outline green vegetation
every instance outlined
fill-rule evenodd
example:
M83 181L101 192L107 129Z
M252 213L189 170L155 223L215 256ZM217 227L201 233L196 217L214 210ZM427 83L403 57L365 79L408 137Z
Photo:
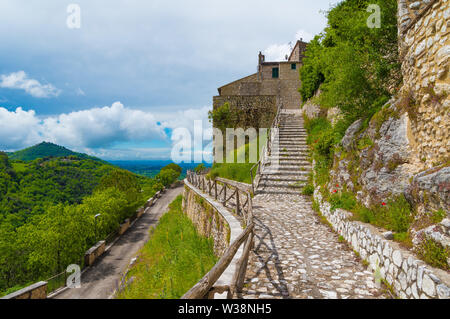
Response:
M214 110L208 112L208 117L211 123L213 123L215 127L219 129L223 132L225 132L227 128L231 128L235 126L234 123L238 122L236 116L239 114L234 114L230 109L229 103L226 103Z
M448 263L448 259L450 256L450 249L443 247L442 245L431 238L425 236L416 250L416 253L426 262L431 265L448 271L450 270L450 266Z
M113 166L102 161L74 156L39 158L26 163L16 160L10 161L6 153L0 152L0 290L4 294L40 280L44 280L65 270L68 265L74 263L83 265L82 259L84 252L99 240L116 231L119 224L136 213L136 209L159 190L173 182L178 177L180 169L173 165L162 171L160 179L150 179ZM95 223L94 218L96 214L101 214Z
M245 183L251 183L251 177L250 170L256 163L249 163L249 153L250 147L257 147L257 158L259 158L260 149L261 143L265 140L262 138L258 138L251 141L247 144L243 145L239 148L231 152L234 159L234 163L214 163L207 177L213 178L220 177ZM246 163L237 163L238 158L244 158ZM253 176L255 176L256 170L256 166L253 172Z
M309 196L314 194L314 186L310 184L309 184L305 186L304 186L302 190L302 194L304 195L308 195Z
M356 199L353 194L349 192L344 191L339 193L335 193L330 196L329 201L331 205L331 211L335 211L338 208L344 209L350 211L354 209L357 203Z
M206 166L202 163L198 165L197 165L194 170L197 174L200 174L206 171Z
M161 184L162 185L167 186L172 184L180 177L182 172L182 168L178 165L174 163L171 163L160 169L162 170L156 175L155 180Z
M90 159L94 160L101 161L100 159L81 153L74 152L62 146L56 145L52 143L44 142L36 145L19 151L7 154L11 160L32 161L39 158L60 157L64 157L75 156L82 159Z
M178 299L193 286L214 266L218 259L214 254L212 239L201 237L196 231L194 226L188 217L184 215L181 209L182 196L180 194L169 206L169 210L161 219L157 227L152 231L150 239L140 252L137 264L129 271L128 278L134 277L134 281L116 296L121 299Z
M319 34L309 45L305 53L304 65L301 69L300 73L302 84L300 91L303 100L311 99L320 85L322 92L319 98L319 104L324 107L339 107L344 114L359 117L374 114L374 108L377 109L376 101L381 98L387 98L393 93L393 89L402 82L398 56L397 31L397 0L346 0L340 2L327 13L328 25L323 33ZM381 28L368 28L367 20L371 13L365 11L370 4L378 4L381 9Z
M440 223L447 215L447 213L442 209L441 209L437 211L433 211L431 214L431 222L434 224Z

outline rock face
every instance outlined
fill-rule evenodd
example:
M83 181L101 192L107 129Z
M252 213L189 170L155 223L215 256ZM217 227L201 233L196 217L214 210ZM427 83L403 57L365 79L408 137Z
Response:
M347 189L356 193L359 200L369 206L384 201L393 196L402 194L409 185L411 177L424 167L413 160L412 149L408 134L409 119L406 113L399 115L394 104L380 111L381 115L376 116L370 123L368 128L362 132L358 133L362 124L362 120L358 120L348 128L342 142L343 152L337 154L332 172L331 171L332 180L330 185L345 185Z
M359 131L361 127L363 122L361 118L360 120L355 121L346 131L345 135L342 140L341 143L343 147L346 151L349 151L352 144L354 140L355 134Z
M405 197L418 208L418 212L436 211L441 209L449 213L450 209L450 167L445 167L441 168L434 168L426 170L414 176L411 184L405 191Z
M326 114L326 109L322 109L319 105L314 103L314 98L316 98L321 94L320 88L315 94L313 98L308 100L302 107L302 109L304 113L308 118L313 119L318 117L322 114Z
M450 247L450 218L446 218L438 224L430 226L424 229L414 232L413 243L415 245L419 245L424 238L429 238L441 244L445 249Z

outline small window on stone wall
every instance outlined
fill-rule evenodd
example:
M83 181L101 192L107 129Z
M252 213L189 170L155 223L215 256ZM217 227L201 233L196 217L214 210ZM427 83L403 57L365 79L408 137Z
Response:
M291 64L291 69L294 70L296 70L296 64L294 63Z
M272 67L272 78L278 78L279 76L279 69L278 67L274 67L273 69Z

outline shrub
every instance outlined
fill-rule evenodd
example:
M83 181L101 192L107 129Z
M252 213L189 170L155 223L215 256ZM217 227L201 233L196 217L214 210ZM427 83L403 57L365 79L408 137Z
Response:
M329 201L331 205L331 211L335 211L338 208L344 209L349 211L353 210L357 203L356 199L352 193L348 192L344 192L340 193L336 193L331 195L329 199Z
M449 265L447 261L450 255L450 249L442 246L443 245L430 238L425 236L418 247L416 249L416 253L426 262L431 265L448 271L450 269Z
M204 172L205 170L206 172L206 166L202 163L198 165L197 165L194 170L196 173L200 174Z
M307 195L309 196L314 194L314 190L315 190L314 186L310 184L309 184L304 187L303 186L302 193L303 195Z

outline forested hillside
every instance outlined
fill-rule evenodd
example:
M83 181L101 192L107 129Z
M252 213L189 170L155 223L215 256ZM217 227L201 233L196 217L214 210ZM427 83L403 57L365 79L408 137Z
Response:
M59 157L76 156L79 158L87 159L91 159L100 161L100 159L94 157L86 154L74 152L62 146L47 142L43 142L36 145L22 150L11 153L8 153L8 157L12 160L32 161L39 158L54 157Z
M84 252L97 241L105 238L114 231L123 220L129 217L150 197L159 190L175 181L181 173L181 168L175 164L167 165L154 179L140 176L101 161L72 155L65 157L50 157L46 153L44 159L40 158L27 162L10 160L6 153L0 152L0 291L13 290L24 285L44 279L62 271L71 263L79 264ZM93 220L96 214L101 214L97 221Z

